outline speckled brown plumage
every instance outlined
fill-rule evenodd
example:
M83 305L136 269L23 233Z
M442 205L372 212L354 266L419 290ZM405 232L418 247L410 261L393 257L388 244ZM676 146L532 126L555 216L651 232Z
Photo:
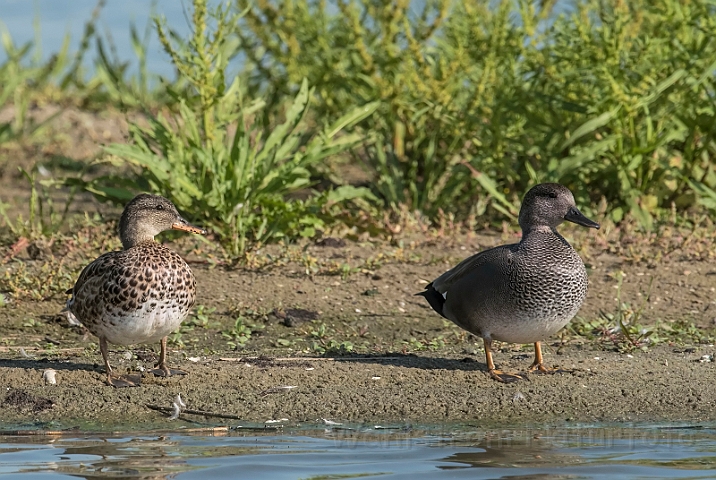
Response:
M156 374L170 375L172 371L166 365L166 336L177 329L195 303L196 282L189 266L178 254L153 240L154 235L171 228L199 233L204 231L190 225L180 216L171 202L164 197L144 194L136 197L126 207L120 221L120 233L124 250L104 254L88 265L81 273L71 292L72 296L67 304L68 310L99 339L108 374L109 383L116 386L135 386L138 382L136 377L130 378L113 376L107 357L107 342L120 345L129 345L162 341L162 349Z
M484 339L489 373L497 380L505 381L510 377L495 370L490 350L492 340L535 344L535 360L531 369L547 372L542 363L540 341L558 331L574 317L586 297L588 282L586 270L580 256L556 230L557 226L565 220L598 229L598 224L588 219L577 209L571 192L563 185L548 183L535 186L525 195L519 219L523 234L521 241L517 244L499 246L479 253L466 259L428 285L422 294L438 313L470 332Z
M178 328L195 302L196 283L190 268L180 256L163 245L151 241L134 246L128 250L104 254L84 269L75 285L69 310L96 336L105 338L111 343L121 345L156 342Z

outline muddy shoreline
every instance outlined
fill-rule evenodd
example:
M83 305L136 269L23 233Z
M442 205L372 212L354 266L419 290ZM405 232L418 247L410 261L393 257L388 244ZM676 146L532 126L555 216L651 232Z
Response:
M617 353L570 347L547 357L551 363L573 372L551 375L528 375L529 380L505 386L488 378L482 359L473 355L427 354L330 358L255 358L233 357L234 361L202 357L195 362L172 356L173 364L189 372L188 376L160 379L145 374L141 388L115 389L104 384L103 369L89 358L27 359L0 359L3 395L0 427L12 425L70 427L75 421L105 429L155 427L165 421L167 427L177 425L168 420L169 413L152 410L148 405L170 408L179 393L189 409L236 416L235 420L182 414L182 418L210 425L237 425L242 421L262 423L273 419L283 423L360 422L426 423L463 422L479 425L515 425L557 422L713 421L716 399L713 392L714 364L713 345L687 348L664 346L629 356ZM502 367L522 371L529 362L523 354L499 355ZM57 385L47 385L43 380L43 370L55 369ZM126 365L116 353L113 360L120 368Z

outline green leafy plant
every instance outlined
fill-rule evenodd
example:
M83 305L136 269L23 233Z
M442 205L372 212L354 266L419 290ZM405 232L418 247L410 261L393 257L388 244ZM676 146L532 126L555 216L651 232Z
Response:
M57 209L50 192L66 184L64 180L49 179L43 180L38 179L39 167L36 163L30 171L19 168L30 187L29 212L27 222L21 214L14 220L8 216L5 204L0 203L0 215L13 233L18 236L34 239L45 236L50 236L58 231L66 221L70 207L79 189L77 185L71 186L65 199L63 207Z
M217 307L207 307L204 305L198 305L195 311L184 324L182 328L186 327L192 329L196 327L205 329L210 328L215 325L210 321L211 315L215 313Z
M235 48L226 30L236 22L236 16L220 5L211 13L216 25L211 30L207 24L209 16L205 1L194 0L192 37L186 42L178 42L160 19L155 22L161 43L189 88L180 92L172 91L178 102L178 113L148 118L148 125L132 124L130 128L131 145L115 144L106 148L108 153L137 167L139 175L129 189L154 191L168 197L195 222L211 228L232 254L240 254L252 243L260 243L284 236L310 236L323 225L319 213L333 203L365 195L364 190L353 188L340 189L302 200L289 200L288 196L311 185L309 167L359 144L364 139L359 133L343 134L343 130L371 114L377 105L368 105L352 109L326 127L314 132L305 120L312 92L305 80L295 97L282 114L282 120L274 124L268 119L273 116L262 99L247 99L239 77L227 82L227 68ZM105 178L96 180L87 188L97 194L120 200L131 196L130 190L108 187Z
M239 0L237 8L247 12L234 30L253 75L252 90L269 92L275 97L294 91L303 77L315 86L318 113L331 119L348 106L379 98L380 108L360 124L377 139L354 155L368 166L372 188L385 207L417 209L435 220L445 212L462 218L471 213L483 213L488 205L506 216L514 216L520 195L536 182L559 181L574 189L581 206L606 197L613 221L634 215L646 229L652 227L654 212L675 204L682 210L697 205L716 210L715 127L716 103L716 7L710 0L652 2L648 1L580 0L559 3L565 13L555 11L556 2L504 1L454 2L431 0L413 14L411 2L399 2L384 8L369 0L339 1L334 9L322 2L302 1L251 2Z
M538 120L549 134L543 139L544 161L535 163L536 180L552 176L591 192L598 188L611 203L610 214L618 222L628 212L650 229L655 208L669 208L672 202L683 208L694 204L694 193L708 206L716 181L716 170L711 159L716 152L714 118L716 111L715 86L716 8L712 3L701 1L685 3L675 1L655 3L640 1L631 3L609 2L599 9L595 2L579 2L576 15L557 19L544 49L536 50L530 61L535 72L529 84L530 91L552 103L553 107L531 115L529 120Z
M261 326L247 322L247 319L240 315L235 321L232 328L222 331L221 333L224 338L228 340L227 345L235 349L244 347L248 342L254 332L262 330L264 326Z
M413 3L400 1L385 8L371 1L338 1L335 13L322 2L254 2L239 0L236 7L246 13L233 33L241 39L242 50L247 58L247 69L253 71L251 91L267 91L272 99L293 92L305 77L315 87L316 111L319 116L335 120L349 108L379 100L377 113L363 120L360 125L375 138L374 142L354 152L356 160L362 162L375 179L370 186L382 205L396 211L406 205L435 217L441 208L470 193L472 177L460 154L470 134L459 124L465 97L461 93L465 87L459 63L441 57L435 44L436 34L444 25L452 2L445 0L425 2L423 10L412 14ZM344 183L337 175L330 179L339 184Z
M342 355L354 352L355 351L355 347L351 341L345 341L341 342L334 340L326 340L328 341L312 342L309 349L310 353L325 354Z

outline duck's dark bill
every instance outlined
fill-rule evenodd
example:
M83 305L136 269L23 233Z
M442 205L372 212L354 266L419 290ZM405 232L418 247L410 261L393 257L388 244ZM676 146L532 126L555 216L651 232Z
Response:
M576 207L572 207L567 213L564 217L565 220L587 227L592 228L599 229L600 225L592 220L588 218L579 211Z
M177 223L172 224L172 229L184 231L192 233L204 235L207 233L206 230L187 224Z

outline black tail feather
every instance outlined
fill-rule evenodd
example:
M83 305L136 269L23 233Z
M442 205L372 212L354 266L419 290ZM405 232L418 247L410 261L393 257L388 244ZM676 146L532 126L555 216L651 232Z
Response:
M431 307L438 313L442 316L447 319L447 318L443 312L443 308L445 303L445 298L435 289L431 283L427 285L425 290L414 295L421 296L425 297Z

